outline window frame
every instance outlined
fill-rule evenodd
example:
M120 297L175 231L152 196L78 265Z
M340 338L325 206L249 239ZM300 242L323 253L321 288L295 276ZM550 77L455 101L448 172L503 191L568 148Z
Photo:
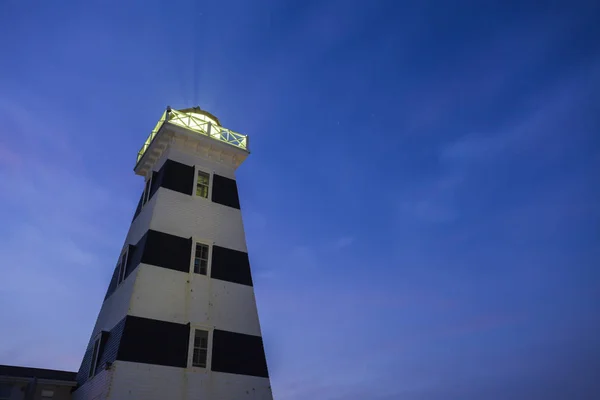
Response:
M192 243L191 249L190 266L189 273L193 276L203 276L208 278L210 277L212 260L212 251L214 243L210 241L199 238L191 237ZM207 245L208 249L208 256L206 274L196 273L194 268L195 266L195 253L197 244Z
M142 207L144 207L150 199L149 195L151 190L152 180L152 175L153 175L152 171L151 171L147 179L146 178L144 189L142 201Z
M125 273L126 275L126 271L128 259L129 246L127 244L124 249L122 251L119 257L118 262L118 266L117 287L121 284L123 283L126 278Z
M100 332L100 333L96 335L92 349L92 357L89 370L88 371L88 380L93 378L96 374L96 372L99 356L102 336L102 332Z
M197 275L202 275L208 277L210 272L212 246L208 243L204 241L199 241L195 240L192 251L192 259L191 272ZM198 245L202 245L207 247L206 271L206 273L204 274L195 271L196 252ZM203 258L197 257L201 260Z
M195 166L194 181L194 197L201 198L208 200L210 200L212 193L212 188L213 184L212 183L213 179L212 178L213 174L204 170L202 170L197 166ZM201 173L207 175L208 177L207 190L207 197L204 197L197 194L198 186L198 179Z
M214 328L204 325L190 325L190 336L189 341L187 367L190 369L198 371L209 371L211 367L212 357L212 348L213 332ZM192 365L194 361L195 338L195 334L197 330L199 330L207 332L206 367Z

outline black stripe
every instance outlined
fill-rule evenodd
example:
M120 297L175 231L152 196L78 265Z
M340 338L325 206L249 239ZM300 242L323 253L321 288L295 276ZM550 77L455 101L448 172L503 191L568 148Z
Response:
M248 257L247 253L214 245L212 249L211 278L252 286L253 285Z
M140 263L144 263L169 269L185 272L189 272L192 241L191 238L184 238L153 230L148 230L135 246L129 244L125 276L125 279L137 268ZM113 294L117 288L118 271L116 266L111 281L104 299L105 300Z
M147 231L138 242L135 246L130 245L127 263L127 267L126 276L129 276L141 262L145 247L148 235Z
M215 329L213 333L212 356L211 369L214 371L254 376L263 377L268 377L268 372L262 339L260 336L249 335L219 330Z
M185 368L187 366L188 346L190 327L186 325L150 319L131 316L127 316L123 333L117 356L117 360L177 367Z
M139 201L134 214L132 221L133 222L137 217L141 211L142 208L142 204L144 193L142 190L142 194Z
M101 344L101 351L98 358L97 373L101 370L100 369L105 367L107 363L113 363L116 359L118 350L121 340L125 324L126 318L124 318L108 332L105 332L102 339L104 343Z
M189 272L190 268L190 261L192 241L191 238L184 238L153 230L149 230L145 236L146 237L140 262L183 272ZM138 243L136 250L140 244Z
M188 363L188 347L191 329L189 324L181 324L139 317L129 315L124 318L108 332L102 332L100 351L98 357L97 374L108 364L117 360L149 364L186 368ZM250 335L215 329L213 333L211 370L221 372L262 377L269 377L262 338L258 336ZM90 341L76 379L80 387L88 380L94 341Z
M240 206L236 181L213 173L213 177L212 200L213 202L221 204L238 209L240 209Z
M144 249L147 237L147 232L138 242L135 246L133 245L129 245L125 276L125 280L135 269L140 264Z
M128 245L128 253L126 266L126 270L124 279L126 279L140 263L141 258L146 238L145 234L139 242L138 241L138 246ZM117 261L107 292L105 296L104 301L111 295L115 292L117 288L118 276L119 271L118 270L119 265Z
M158 173L153 173L153 181L151 187L151 195L153 195L159 187L165 188L189 195L193 195L194 176L195 172L193 166L189 166L172 160L166 160L162 167Z
M92 346L87 348L82 361L79 370L76 377L76 380L79 386L83 385L88 379L89 371L91 360L93 348L93 341L91 344Z
M115 291L117 286L118 272L118 263L115 267L111 280L104 299L105 300Z
M167 160L163 169L166 167L162 183L162 187L166 188L186 194L191 195L193 194L194 178L195 172L194 167L170 160Z
M164 174L164 165L159 172L153 171L152 174L152 178L148 200L152 198L152 197L156 192L160 186L162 182Z
M117 352L125 323L125 318L124 318L108 332L102 332L100 347L97 361L96 374L97 374L105 367L106 363L111 363L116 360ZM76 377L79 387L89 380L89 373L92 361L91 359L96 337L94 337L88 345L80 367Z
M187 273L190 269L192 243L191 239L152 230L148 230L135 246L129 245L125 279L135 270L140 263L148 264ZM211 278L245 285L253 286L248 253L214 245L212 249ZM105 297L105 301L116 289L118 270L115 269Z

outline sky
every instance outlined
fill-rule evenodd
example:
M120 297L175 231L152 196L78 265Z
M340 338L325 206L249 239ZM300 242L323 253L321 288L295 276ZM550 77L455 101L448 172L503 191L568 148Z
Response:
M0 2L0 295L0 363L77 371L143 186L142 179L132 172L137 152L167 105L178 108L198 105L218 116L225 127L250 135L251 155L236 172L259 312L274 397L279 400L461 400L600 399L600 40L600 3L592 1L532 2L490 1L170 1L50 1L6 0Z

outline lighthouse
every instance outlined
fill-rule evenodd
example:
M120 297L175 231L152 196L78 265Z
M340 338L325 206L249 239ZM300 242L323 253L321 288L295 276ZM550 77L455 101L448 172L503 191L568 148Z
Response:
M73 393L75 400L169 399L270 400L272 396L256 304L235 176L235 172L249 154L248 137L223 127L217 117L199 107L177 110L167 107L137 155L134 172L144 179L144 188L120 253L115 255L114 271L77 376L77 387Z

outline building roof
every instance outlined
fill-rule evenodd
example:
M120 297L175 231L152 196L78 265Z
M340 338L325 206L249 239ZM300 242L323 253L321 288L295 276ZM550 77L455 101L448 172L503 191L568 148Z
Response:
M64 381L75 381L76 373L74 372L55 370L35 368L3 365L0 365L0 376L6 376L22 378L33 378Z

